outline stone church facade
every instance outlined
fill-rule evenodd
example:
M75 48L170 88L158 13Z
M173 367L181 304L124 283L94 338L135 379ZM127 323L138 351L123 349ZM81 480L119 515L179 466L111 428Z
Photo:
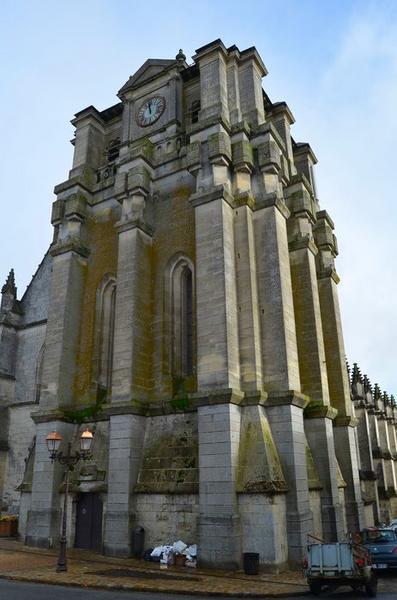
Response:
M343 539L347 533L396 515L396 410L394 400L370 384L355 365L350 378L346 366L334 261L338 251L331 216L318 205L313 172L316 158L309 144L294 141L290 129L295 120L286 102L272 102L261 86L267 71L255 47L242 51L217 40L197 50L190 66L181 50L173 60L149 60L120 88L118 103L102 112L91 106L75 115L74 161L68 179L56 186L52 215L54 240L22 298L18 301L13 271L3 287L0 317L0 509L19 514L19 536L29 545L52 546L58 542L64 486L62 468L50 461L44 439L54 429L77 448L79 433L88 423L95 433L93 459L73 470L68 506L68 543L90 547L89 538L81 540L81 514L88 515L101 551L113 555L129 555L133 527L144 526L147 547L179 539L198 544L201 564L237 566L244 551L259 552L263 566L300 562L309 532L327 540Z

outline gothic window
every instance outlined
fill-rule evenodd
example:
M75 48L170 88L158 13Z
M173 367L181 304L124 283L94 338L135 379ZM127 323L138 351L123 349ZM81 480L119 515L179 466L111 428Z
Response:
M95 348L94 353L95 365L94 374L98 389L108 394L111 390L112 374L113 352L114 324L116 287L116 280L110 275L106 275L101 282L97 290L95 340Z
M194 374L194 313L193 290L193 274L192 267L189 261L183 257L179 257L174 264L170 271L171 281L171 326L172 342L172 365L171 370L174 377L185 378Z
M200 100L195 100L197 101L193 101L191 105L191 123L193 124L198 122L199 118L200 104Z
M42 381L43 368L44 356L45 346L44 343L39 352L37 361L35 381L35 402L39 402L40 398Z
M181 340L182 362L182 367L184 372L187 376L192 375L193 371L193 327L192 276L192 272L187 266L182 275L182 310L181 314L182 320L182 333Z

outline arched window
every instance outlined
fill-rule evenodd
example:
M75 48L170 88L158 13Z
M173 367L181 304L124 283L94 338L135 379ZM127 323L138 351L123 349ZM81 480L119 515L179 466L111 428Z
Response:
M194 319L194 297L193 268L191 262L186 258L182 256L178 256L173 260L169 270L170 307L172 348L171 357L171 372L174 377L181 378L191 377L194 373L194 343L195 338L194 331L195 326Z
M175 376L183 378L193 375L193 294L192 271L188 264L183 261L177 265L173 272L172 322L172 338L173 342L172 363L172 372Z
M182 356L181 365L181 370L184 376L189 376L193 374L193 311L192 282L192 272L187 266L182 273L181 291L182 295L181 308L181 319L182 323L181 330L181 352Z
M36 367L35 382L35 403L39 403L41 391L43 368L45 345L43 344L40 350L38 355Z
M98 386L98 391L103 391L106 395L110 393L112 380L113 347L115 306L116 284L115 278L108 274L102 280L98 287L96 303L95 347L94 352L94 378Z
M192 102L191 107L191 123L193 124L198 122L199 120L199 114L201 106L200 105L200 100L196 100Z

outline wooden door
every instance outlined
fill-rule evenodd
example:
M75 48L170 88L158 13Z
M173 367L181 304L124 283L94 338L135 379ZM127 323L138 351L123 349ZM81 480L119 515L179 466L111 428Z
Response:
M83 493L78 496L76 512L76 524L75 547L100 551L102 546L102 502L98 493Z

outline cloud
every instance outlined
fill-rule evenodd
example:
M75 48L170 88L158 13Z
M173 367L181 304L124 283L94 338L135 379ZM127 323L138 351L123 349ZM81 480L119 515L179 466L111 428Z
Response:
M357 361L373 380L377 380L392 392L397 390L397 371L395 363L395 350L397 343L397 262L394 256L394 240L397 223L396 195L394 190L395 150L397 131L397 20L390 18L392 7L386 6L384 11L376 10L375 5L370 5L367 11L352 16L331 61L326 65L314 92L312 119L320 162L318 175L321 204L334 216L341 253L336 265L342 277L340 288L341 303L347 353L350 361Z

